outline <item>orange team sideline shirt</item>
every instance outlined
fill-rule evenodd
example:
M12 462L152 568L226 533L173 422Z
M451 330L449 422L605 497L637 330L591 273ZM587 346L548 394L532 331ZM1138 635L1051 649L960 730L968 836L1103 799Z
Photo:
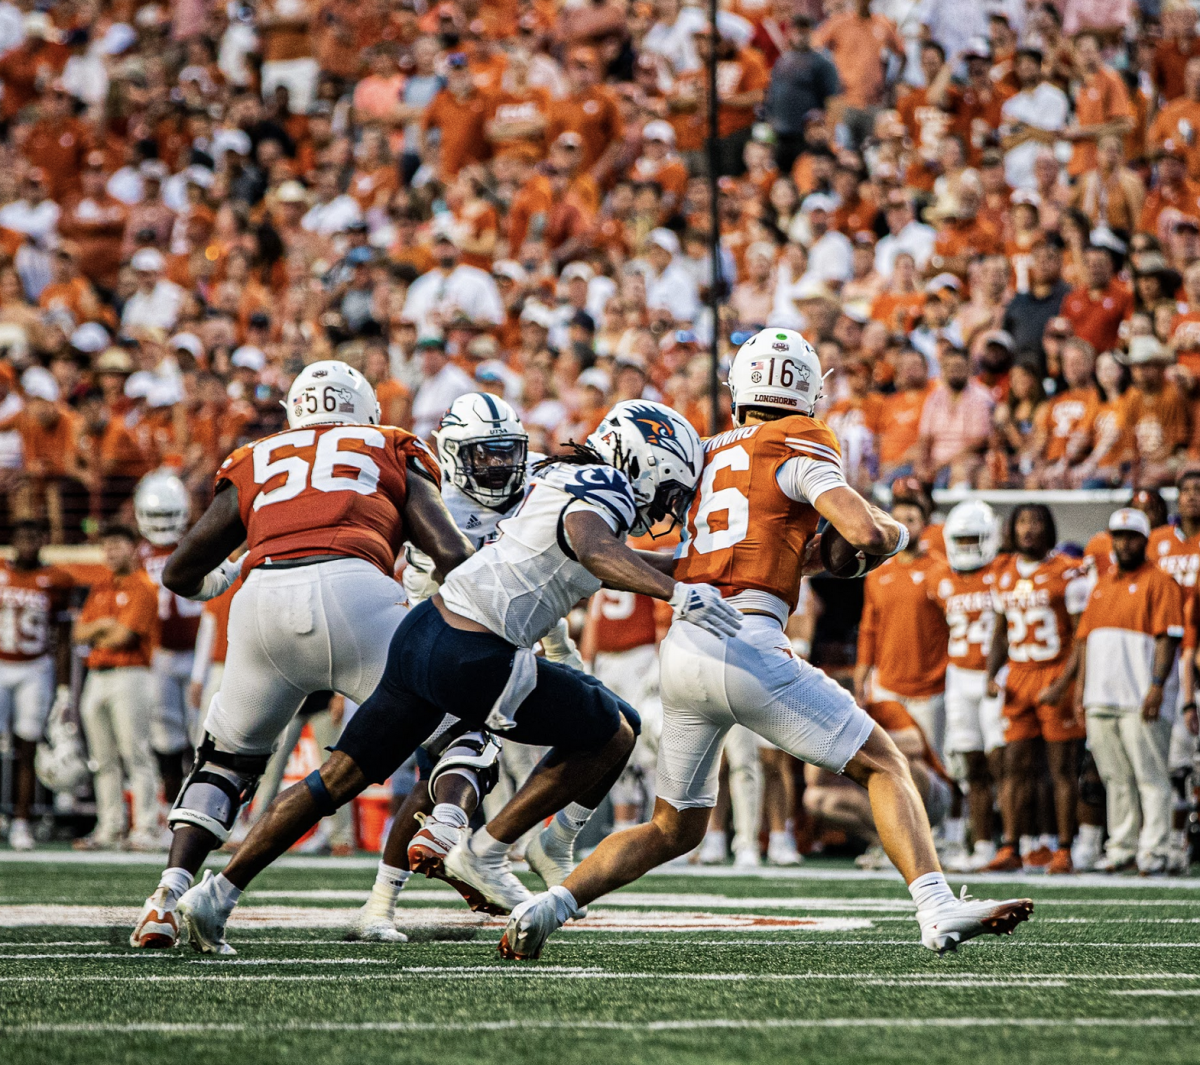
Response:
M439 154L439 171L444 182L453 179L466 164L482 162L488 157L489 147L485 134L485 126L490 110L490 97L481 92L474 90L461 100L447 89L442 89L430 103L422 120L422 127L426 132L435 127L441 131Z
M1162 636L1182 638L1184 634L1184 594L1178 583L1149 560L1132 573L1125 573L1114 567L1094 588L1080 619L1076 636L1086 640L1084 703L1086 707L1113 707L1136 711L1150 687L1156 638ZM1172 669L1169 680L1176 676Z
M992 594L998 560L975 571L957 572L947 564L931 574L932 585L931 593L943 612L948 629L947 657L950 664L963 670L984 671L993 633L995 614L992 602Z
M726 597L739 596L739 608L764 610L778 617L782 625L797 606L805 549L817 528L819 516L812 504L789 499L777 481L778 472L793 457L833 466L832 474L842 481L837 438L820 420L794 414L771 422L754 423L727 431L704 441L705 465L700 489L687 517L687 535L677 550L676 580L716 585Z
M1014 555L999 567L994 587L993 606L997 613L1004 615L1008 629L1008 658L1011 675L1027 671L1046 670L1057 673L1066 662L1074 636L1073 619L1083 611L1091 585L1085 570L1073 559L1060 555L1052 555L1035 563Z
M1037 416L1038 428L1044 432L1046 437L1046 448L1044 457L1047 462L1057 462L1065 458L1072 440L1089 431L1100 409L1099 395L1091 388L1065 390L1042 407Z
M394 572L396 554L406 538L403 514L410 464L440 487L440 473L436 458L425 444L407 431L391 426L331 425L284 431L243 446L227 458L216 474L216 492L231 484L237 488L239 512L247 532L248 552L241 571L244 576L263 561L329 555L367 559L391 578Z
M55 566L40 566L31 570L23 570L6 560L0 562L0 662L26 662L42 657L50 651L52 625L65 618L69 594L76 582L67 571Z
M119 667L149 667L153 648L158 640L159 628L157 588L146 572L139 569L127 575L119 577L111 575L92 587L80 614L80 622L91 622L104 618L113 618L136 635L136 642L132 646L113 649L93 648L87 658L88 669L103 669Z
M946 563L933 553L922 553L912 560L894 556L867 575L864 586L864 604L859 628L858 663L875 667L874 686L904 697L923 698L942 693L948 657L949 629L942 608L934 599L936 583Z
M1084 554L1084 564L1092 570L1097 578L1104 576L1114 564L1112 553L1112 545L1111 534L1106 530L1102 530L1091 537L1085 547Z

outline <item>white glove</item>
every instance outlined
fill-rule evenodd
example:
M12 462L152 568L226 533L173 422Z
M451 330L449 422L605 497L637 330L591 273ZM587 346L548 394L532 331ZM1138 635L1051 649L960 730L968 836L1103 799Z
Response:
M708 584L689 584L678 582L669 601L674 617L694 624L719 637L736 635L744 620L741 612L723 600L718 589Z
M541 642L544 653L547 660L565 665L584 673L584 663L571 636L565 619L561 619L556 626L542 638Z
M201 602L210 600L222 594L236 581L241 571L243 559L240 558L236 561L225 560L219 566L204 577L200 588L195 594L183 597L192 601Z
M405 545L405 556L407 564L401 575L401 581L413 606L431 597L439 591L440 585L433 577L434 565L432 558L410 543Z

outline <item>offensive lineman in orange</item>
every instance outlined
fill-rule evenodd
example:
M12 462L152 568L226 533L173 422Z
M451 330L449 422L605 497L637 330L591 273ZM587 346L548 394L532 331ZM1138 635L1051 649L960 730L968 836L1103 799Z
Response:
M42 738L54 697L56 676L65 674L70 641L66 626L67 601L75 582L65 570L42 563L40 554L46 538L44 528L34 521L17 522L13 530L14 559L0 561L0 734L11 729L15 759L15 808L8 839L13 850L26 851L35 847L30 820L35 784L34 760L38 741Z
M1071 685L1074 675L1073 638L1076 623L1086 604L1092 584L1077 560L1051 553L1058 539L1053 516L1045 504L1019 504L1009 517L1008 538L1016 553L997 571L994 589L995 626L987 662L988 695L995 697L1002 691L997 676L1007 662L1008 674L1003 688L1006 725L1003 770L999 791L1005 841L994 859L983 871L1015 871L1024 867L1018 847L1021 837L1032 833L1037 774L1037 743L1044 740L1053 788L1059 841L1046 872L1058 874L1073 872L1070 850L1076 833L1080 750L1086 727L1074 714Z
M367 379L343 362L312 362L295 378L286 401L289 429L239 448L219 467L214 502L183 539L163 570L163 586L190 599L209 601L228 589L240 573L245 578L230 607L227 666L206 717L203 741L168 819L174 831L168 865L155 892L148 898L129 941L133 947L171 947L179 938L176 906L208 854L226 840L242 805L251 799L279 736L308 694L330 689L358 702L366 701L384 673L390 635L407 614L404 592L392 577L397 551L409 539L433 558L437 573L447 573L473 553L441 500L438 461L422 442L404 430L379 425L380 407ZM245 540L249 553L235 564L226 558Z
M905 549L909 530L867 502L845 483L835 434L812 416L822 393L822 370L812 346L797 332L768 327L741 346L729 374L736 427L704 442L705 466L676 559L675 577L714 584L746 617L736 639L710 636L691 623L673 623L661 647L661 687L664 715L658 770L658 796L652 822L609 836L564 882L514 908L500 945L501 955L521 959L537 958L549 936L583 906L700 844L715 800L722 739L737 722L800 759L855 780L867 789L881 844L910 887L925 947L942 952L977 934L1009 932L1033 910L1031 900L981 901L955 899L938 864L928 819L905 758L894 743L841 686L794 655L783 629L796 604L801 577L822 516L856 549L881 558Z

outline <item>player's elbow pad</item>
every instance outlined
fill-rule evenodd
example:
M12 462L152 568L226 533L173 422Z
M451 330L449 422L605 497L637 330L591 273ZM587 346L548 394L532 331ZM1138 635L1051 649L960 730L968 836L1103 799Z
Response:
M227 590L236 580L241 568L241 563L227 560L205 576L198 591L183 597L192 601L202 602L215 598Z

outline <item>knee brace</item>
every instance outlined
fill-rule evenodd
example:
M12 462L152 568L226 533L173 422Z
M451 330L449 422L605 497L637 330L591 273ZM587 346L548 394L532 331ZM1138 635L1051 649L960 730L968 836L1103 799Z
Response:
M212 735L206 734L196 753L193 767L184 782L167 819L169 825L189 824L205 829L223 843L227 840L241 807L252 799L271 755L242 755L216 750Z
M501 742L489 730L478 730L458 736L437 763L429 776L429 790L432 797L438 779L447 774L457 774L471 781L480 802L494 788L498 780L499 768L498 760L502 747Z

